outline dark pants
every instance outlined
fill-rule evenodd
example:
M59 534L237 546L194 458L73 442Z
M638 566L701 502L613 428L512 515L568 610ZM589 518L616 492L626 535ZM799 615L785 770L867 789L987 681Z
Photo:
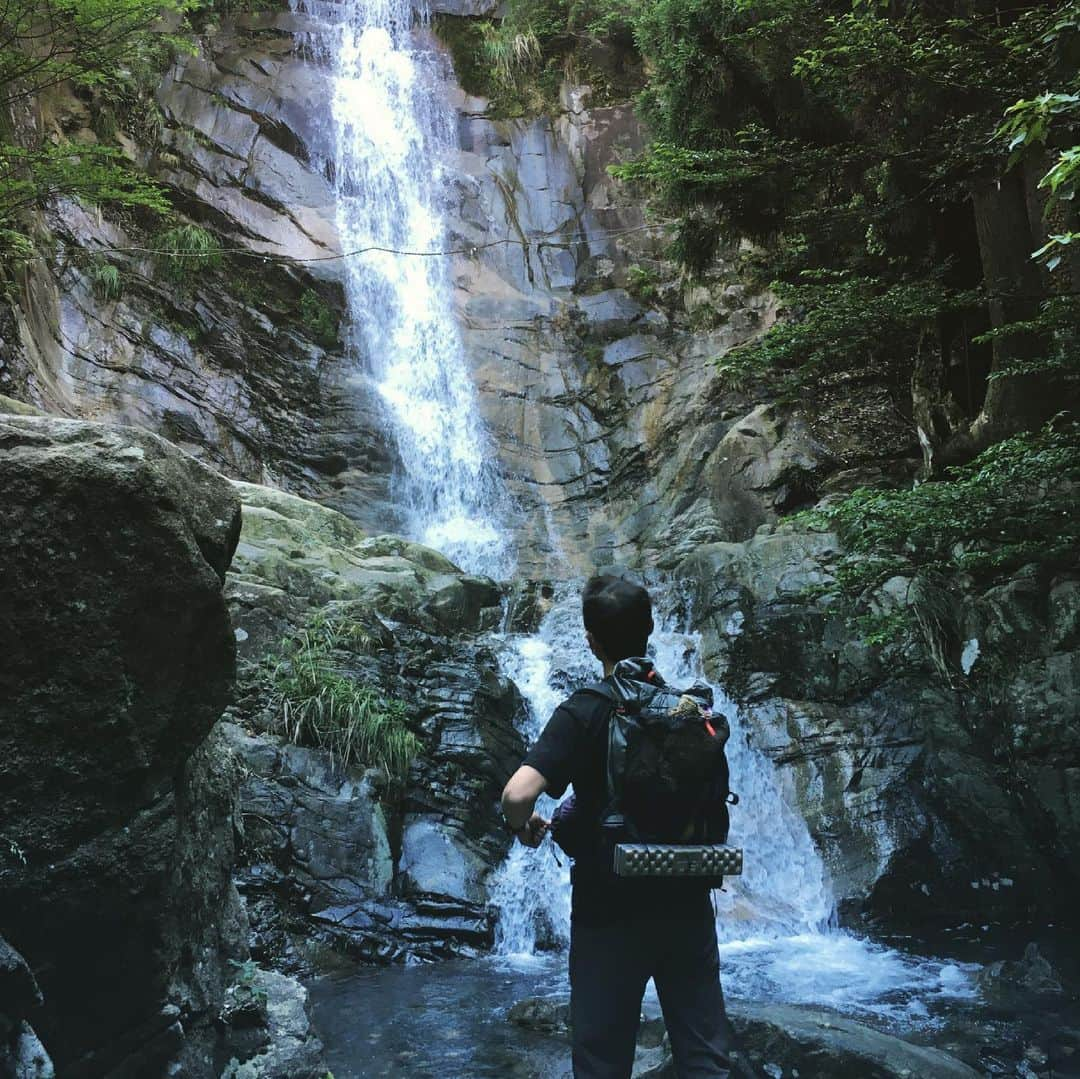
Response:
M572 1043L574 1079L627 1079L631 1075L644 988L649 978L654 978L679 1079L729 1079L733 1036L725 1010L719 975L719 962L712 908L706 904L701 916L675 920L642 917L599 928L572 921L570 963Z

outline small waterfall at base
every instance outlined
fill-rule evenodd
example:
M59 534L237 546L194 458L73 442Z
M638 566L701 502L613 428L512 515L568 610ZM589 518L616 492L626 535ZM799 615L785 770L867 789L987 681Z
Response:
M731 842L746 850L745 872L714 893L725 987L733 997L820 1004L906 1022L928 1021L934 1001L974 997L969 970L962 965L905 955L835 928L833 897L824 864L790 792L770 759L757 748L739 710L718 686L713 686L717 707L730 718L732 730L728 748L732 787L741 798L732 811ZM504 962L536 964L543 951L565 951L569 934L569 870L565 856L557 863L549 839L536 852L516 844L494 876L489 892L499 913L496 946ZM535 635L507 635L501 641L503 672L515 680L529 704L530 717L522 733L529 744L538 737L553 709L576 687L596 679L600 673L585 644L577 590L561 592ZM657 624L651 646L658 669L674 685L703 681L698 635L680 627L671 597L657 592ZM545 796L537 808L547 816L556 804Z
M345 257L345 282L350 320L348 347L356 362L366 364L374 376L401 462L396 494L411 536L443 552L465 569L506 580L513 571L513 557L504 524L508 502L482 425L451 302L452 290L445 257L432 254L446 247L441 199L446 188L443 161L453 143L453 114L441 85L445 80L441 57L414 28L427 22L426 8L415 13L411 0L293 0L293 7L311 18L315 27L303 38L307 48L331 67L332 114L325 118L334 156L323 164L335 187L338 228Z

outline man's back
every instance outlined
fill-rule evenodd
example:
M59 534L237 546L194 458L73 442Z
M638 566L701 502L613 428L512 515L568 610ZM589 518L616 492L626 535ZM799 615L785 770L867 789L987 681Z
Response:
M572 785L575 797L573 829L578 839L574 849L572 917L583 924L604 925L633 918L698 916L703 898L709 895L709 886L693 879L623 879L614 875L600 835L601 816L607 802L607 750L608 726L614 705L611 697L587 687L572 694L557 710L524 760L547 778L547 793L558 799Z
M600 834L601 816L611 808L606 774L608 731L614 703L606 692L580 690L555 710L543 733L505 787L501 804L507 825L524 845L536 847L542 842L550 823L535 813L535 802L542 792L559 799L572 782L586 836L573 865L570 970L573 1059L575 1079L630 1079L643 992L650 976L657 986L679 1079L726 1079L730 1074L731 1029L724 1010L715 927L707 883L687 879L625 880L615 876ZM609 679L623 659L644 656L653 626L651 600L643 588L618 576L591 577L582 591L582 610L587 643ZM633 669L647 672L649 664L638 660Z

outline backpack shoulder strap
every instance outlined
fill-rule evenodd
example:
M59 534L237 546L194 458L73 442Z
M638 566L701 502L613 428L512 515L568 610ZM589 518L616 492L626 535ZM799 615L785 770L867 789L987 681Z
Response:
M580 688L575 692L579 693L602 698L613 704L617 702L617 695L613 686L609 683L605 681L600 681Z

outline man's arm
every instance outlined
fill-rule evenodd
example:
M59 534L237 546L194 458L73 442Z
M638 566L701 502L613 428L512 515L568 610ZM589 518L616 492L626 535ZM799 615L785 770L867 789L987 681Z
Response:
M526 846L537 847L546 833L550 822L534 812L535 801L547 789L547 780L537 769L524 763L509 779L503 791L501 803L503 816L515 836Z
M502 797L502 811L508 825L523 844L533 847L538 846L548 829L550 822L534 812L535 803L540 794L546 792L558 799L569 784L571 764L578 754L578 725L572 712L564 705L556 709L537 742L530 750L524 762L507 782Z

